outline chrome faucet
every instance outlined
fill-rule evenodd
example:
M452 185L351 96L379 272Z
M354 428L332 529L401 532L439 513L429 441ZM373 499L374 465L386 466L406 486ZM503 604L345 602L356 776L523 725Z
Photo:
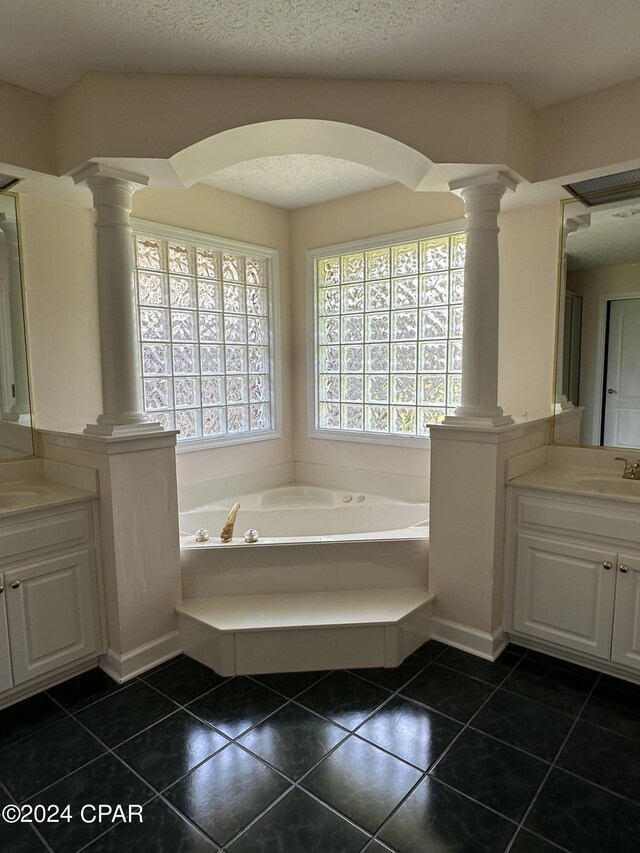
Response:
M620 457L615 457L615 461L621 461L625 463L624 471L622 477L626 479L640 480L640 459L633 463L629 462L626 458Z
M220 538L224 542L230 542L233 538L233 532L237 514L241 504L237 501L232 507L230 512L221 532Z

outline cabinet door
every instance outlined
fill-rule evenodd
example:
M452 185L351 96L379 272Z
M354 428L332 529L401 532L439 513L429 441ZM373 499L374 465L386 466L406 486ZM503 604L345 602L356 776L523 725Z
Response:
M640 553L619 553L618 560L613 638L612 653L612 661L640 670Z
M538 639L605 659L610 657L614 597L616 556L615 551L575 542L519 532L516 539L516 574L514 598L514 630Z
M5 608L6 591L3 573L0 573L0 693L13 685L11 669L10 652L8 633L6 607Z
M95 652L97 648L93 566L88 549L47 559L22 567L5 570L5 593L11 648L11 655L14 683L17 685Z

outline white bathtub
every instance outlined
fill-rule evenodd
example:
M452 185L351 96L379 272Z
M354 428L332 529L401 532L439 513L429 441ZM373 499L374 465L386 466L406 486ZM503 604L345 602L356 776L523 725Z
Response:
M184 598L331 590L370 589L426 586L428 553L428 504L404 501L379 495L348 492L299 484L290 484L183 509L180 515L182 578ZM233 541L221 543L220 533L235 500L240 503ZM259 530L259 541L253 545L245 543L244 532L251 528ZM195 532L203 527L211 534L208 542L196 543Z
M409 538L423 538L427 536L428 504L406 502L378 495L344 492L311 486L293 484L235 497L180 512L181 541L183 546L193 543L197 529L206 528L210 533L210 540L204 547L232 547L244 544L244 531L252 527L260 532L258 544L274 544L311 542ZM233 541L229 543L221 543L220 534L232 505L237 500L240 504Z

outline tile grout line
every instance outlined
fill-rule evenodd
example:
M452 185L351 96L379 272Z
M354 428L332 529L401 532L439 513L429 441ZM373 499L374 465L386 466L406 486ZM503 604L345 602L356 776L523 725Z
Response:
M348 822L370 835L369 843L376 838L377 834L383 827L386 823L404 803L417 787L428 775L430 771L440 760L444 754L443 752L437 760L430 765L426 771L412 764L406 760L394 754L377 744L370 742L358 734L358 730L363 726L386 705L394 698L400 698L406 701L415 701L401 695L399 691L405 689L407 685L421 674L434 663L449 648L445 646L430 660L426 662L425 666L400 687L395 691L391 691L389 696L384 702L379 705L360 723L352 730L345 729L346 733L345 737L303 774L298 780L293 782L293 787L298 787L307 794L313 797L313 798ZM372 833L364 827L354 821L335 807L321 799L320 797L307 789L301 784L307 776L311 774L317 767L320 764L348 740L351 737L356 737L360 740L380 750L395 759L420 772L420 777L390 814L381 825L375 833ZM473 679L493 688L491 693L474 714L471 719L479 712L484 705L494 694L499 686L491 684L474 677L448 667L445 667L459 674ZM427 707L430 710L460 725L461 721L455 719L421 703L416 703L423 707ZM257 820L269 811L272 806L282 798L284 794L267 807L253 820L249 826L253 825ZM500 683L501 685L507 677L508 678L512 671L525 656L526 652L520 659L504 677ZM317 712L313 712L321 719L334 725L338 725L334 721L322 716ZM305 710L309 711L310 709L298 702L294 702L294 700L290 700L292 704L295 704ZM454 739L455 741L460 736L468 724L462 724L462 729ZM377 687L381 687L381 685L371 682L367 679L363 677L361 678ZM243 834L248 827L246 827L232 840L234 841L238 836ZM352 673L350 670L334 670L337 671ZM478 802L464 794L465 798L470 799L474 802ZM444 752L447 752L449 748L452 744L450 744ZM493 811L490 807L483 806ZM268 768L272 766L267 763ZM495 812L503 817L499 812ZM237 745L243 746L241 743Z
M115 753L113 748L110 747L71 712L67 711L72 718L86 731L100 743L107 751L93 760L82 766L86 767L109 754L128 770L134 774L144 785L152 791L154 795L143 802L143 807L149 804L156 797L160 795L157 789L140 775L136 770L128 765ZM76 849L76 853L80 853L93 843L103 836L112 831L124 821L119 821L98 835L80 848ZM62 780L58 780L42 789L39 794L56 784ZM60 705L54 697L50 697L55 702ZM72 773L62 778L68 778L74 773ZM37 796L37 793L31 796Z
M375 708L373 712L366 717L355 729L349 730L329 719L324 717L320 714L312 709L308 708L295 700L305 692L320 683L336 670L333 670L320 677L316 682L293 696L289 697L249 676L245 676L255 683L283 697L286 701L278 708L256 723L255 725L243 732L235 738L229 739L229 743L234 743L244 751L256 758L268 768L274 770L290 783L289 787L273 801L261 812L245 827L226 844L231 843L251 827L267 812L272 808L289 793L292 789L299 788L314 799L344 819L351 824L363 830L369 834L369 831L359 825L330 805L303 787L299 784L308 775L323 761L348 740L349 737L354 736L360 740L372 745L393 758L400 761L417 770L421 773L421 777L405 796L398 806L389 816L377 831L378 832L382 829L384 825L402 805L415 789L430 773L440 762L455 742L468 727L474 732L476 730L472 728L471 723L475 717L482 709L487 702L492 698L523 659L528 655L526 651L520 658L520 659L504 677L499 684L494 685L481 679L459 670L441 663L440 665L449 670L473 679L494 688L491 693L478 709L474 713L467 723L463 724L462 729L449 745L433 764L425 771L408 761L394 754L380 746L367 740L362 736L358 734L358 730L364 726L370 718L380 711L392 698L401 698L407 701L414 701L401 695L399 690L404 690L410 682L416 678L434 663L442 656L448 647L445 647L439 651L437 655L430 660L425 662L425 666L423 667L413 676L406 682L394 691L389 691L390 695L383 703ZM240 739L245 736L287 705L288 704L295 705L325 721L342 729L345 733L345 737L340 741L310 768L297 780L292 780L284 773L274 766L270 764L260 756L254 753L247 747L240 743ZM170 785L158 792L158 796L165 800L163 793L161 793L181 781L200 766L230 744L226 744L225 746L213 753L178 779L173 781ZM351 674L361 678L365 681L379 688L387 689L363 676L358 676L356 672L347 671ZM184 705L178 705L178 708L184 710L196 719L200 720L200 718ZM443 714L429 706L423 706L428 708L434 712L454 721L460 724L460 721ZM190 703L195 701L208 693L212 692L226 682L226 681L190 701ZM512 748L543 761L542 759L516 747ZM513 746L490 735L487 736L507 746ZM215 731L220 731L205 720L201 721ZM170 699L168 695L157 689L153 685L149 685L158 692ZM507 820L513 821L500 813L494 812ZM479 802L464 794L462 795L474 802ZM479 804L492 811L494 810L480 802ZM594 684L592 690L594 689L599 680L599 677ZM572 731L575 725L576 717L570 731ZM140 732L130 738L132 739L142 732ZM219 732L225 737L229 737L222 732ZM543 707L547 707L540 703L536 703ZM129 766L123 760L124 766ZM157 723L153 723L149 728ZM422 705L419 701L417 704ZM459 793L456 789L452 789ZM184 816L183 813L178 813Z
M289 784L288 788L278 797L267 806L249 825L253 823L281 799L287 793L296 787L296 782L292 780L279 770L268 763L258 755L254 755L251 751L242 744L238 742L239 738L243 737L279 710L292 701L282 694L276 694L286 700L282 705L235 738L231 738L192 712L186 706L180 705L161 691L150 685L149 686L164 697L169 699L176 704L175 710L151 724L135 734L113 747L110 747L85 725L82 721L77 719L74 713L66 709L56 700L52 697L49 697L59 706L73 719L100 743L105 747L106 752L80 767L33 795L34 796L70 776L75 772L95 762L107 754L110 754L129 770L135 774L142 782L154 792L155 796L146 801L144 805L148 805L153 799L159 798L174 810L203 836L217 846L219 844L204 832L190 817L179 809L166 797L165 792L179 782L182 781L201 766L224 749L233 744L237 746L252 757L257 760L270 770L275 772L286 780ZM208 756L192 768L186 773L163 788L159 789L145 778L119 755L115 751L118 747L148 730L157 724L167 719L176 714L179 710L183 710L195 719L209 727L214 732L223 736L228 742L218 750ZM86 849L98 839L115 829L121 822L112 826L96 837L89 842L76 853L79 853ZM215 690L231 679L227 679L219 685L200 695L203 696ZM249 827L247 826L225 843L228 844L245 831ZM344 728L345 736L336 747L343 743L352 733ZM316 763L320 763L324 759L325 755ZM315 683L319 683L325 675ZM262 687L267 687L256 682ZM197 698L189 701L197 701ZM78 709L78 713L83 709ZM102 697L106 699L110 697Z
M147 802L157 798L173 811L179 815L203 837L215 845L218 844L174 804L166 798L165 793L169 788L183 780L205 763L231 744L234 744L269 769L275 772L288 783L288 787L263 810L224 845L233 843L287 795L297 788L352 825L365 832L367 836L366 846L371 842L413 793L417 787L427 778L466 730L477 731L471 724L484 707L495 695L497 691L502 689L526 701L531 701L542 707L550 707L515 693L502 686L513 672L528 655L529 650L525 650L510 670L498 684L493 684L439 660L449 647L444 645L431 660L419 659L424 665L413 675L395 690L391 690L387 687L359 674L357 670L332 670L323 674L315 682L292 696L287 695L259 681L257 677L245 676L250 681L283 699L283 703L245 731L235 737L231 738L219 729L197 716L187 705L197 701L206 695L213 692L232 679L226 679L216 686L189 700L188 704L181 704L160 689L149 683L142 677L138 676L128 684L122 686L106 696L72 712L66 708L46 691L48 698L58 706L67 717L74 720L105 748L105 753L78 767L69 773L29 797L31 799L76 772L100 759L109 753L144 783L155 794ZM419 779L374 833L361 826L347 816L342 814L339 810L299 784L330 755L347 741L350 737L354 737L412 768L421 774ZM157 789L115 752L116 749L176 714L180 709L213 731L223 736L227 742L181 776L162 789ZM241 743L240 740L290 704L343 731L344 737L296 780L292 780L287 774L270 764ZM414 703L419 707L426 707L432 712L463 726L448 746L432 764L425 770L371 741L359 732L373 716L379 712L395 698ZM75 715L117 694L136 683L142 683L174 704L175 708L168 714L155 721L148 726L113 747L109 747ZM307 691L317 686L335 672L344 672L390 694L353 729L349 729L312 709L305 706L298 699ZM465 723L448 716L437 709L402 695L400 692L435 663L442 667L459 675L479 682L493 688L488 696ZM582 705L546 774L523 817L518 823L487 806L438 780L439 783L496 814L510 822L517 823L516 832L510 841L506 850L510 850L533 805L567 741L576 726L589 699L602 677L600 673L592 685L587 697ZM483 732L478 733L546 763L545 759ZM84 849L119 825L119 823L111 827L85 845ZM63 717L34 733L44 731L64 719ZM172 658L159 671L177 662ZM549 665L553 669L559 671L568 671L559 666L555 667ZM571 775L581 779L580 775L566 771ZM606 791L610 789L591 783ZM32 735L27 735L19 741L23 741ZM50 849L44 838L43 843ZM622 795L618 795L623 799L627 799ZM568 716L572 715L562 712Z
M493 687L491 692L466 722L462 724L462 728L438 757L427 769L422 777L387 817L372 837L377 840L379 834L398 812L417 788L421 784L428 778L434 778L429 775L450 751L453 746L470 726L471 722L497 692L501 686L527 655L526 651L497 685L487 685ZM471 801L492 811L494 810L456 789L450 788ZM500 813L494 812L509 821L515 823ZM433 779L440 784L445 784L437 780ZM461 723L458 719L456 722Z
M555 756L536 791L530 801L528 806L519 822L517 831L514 835L504 852L509 853L512 849L518 834L524 829L527 829L524 825L534 807L537 800L543 788L550 776L556 766L556 762L560 756L579 721L582 713L589 701L596 687L602 678L600 673L589 691L575 717L573 722L558 749ZM551 843L556 843L544 836L540 836Z
M400 690L405 689L407 685L421 674L434 663L445 652L448 647L445 647L440 650L436 656L427 662L426 666L424 667L394 692L390 696L387 700L379 706L359 724L355 729L350 732L350 736L354 736L389 755L393 758L419 771L421 776L405 795L398 804L378 828L375 833L371 833L371 840L377 839L377 835L387 822L404 803L427 776L431 769L438 762L433 762L427 769L426 771L412 764L406 760L390 752L383 747L380 746L367 740L358 734L358 730L362 727L377 713L394 698L404 699L406 701L415 701L405 697L400 694ZM303 774L296 784L300 783L309 774L337 748L345 742L346 738L319 761L319 762ZM461 722L432 708L421 703L416 703L432 711L460 725ZM331 808L343 817L347 817L345 815L316 796L312 794L312 796L324 805ZM488 701L494 693L497 688L492 685L486 685L493 687L492 693L488 696L486 701ZM466 727L464 723L461 730L454 739L455 741ZM458 674L465 675L465 674L455 670ZM307 793L312 793L306 789L302 788ZM353 822L351 818L346 818L351 822ZM505 674L506 679L510 673ZM513 664L515 669L517 664ZM365 829L366 833L370 831ZM441 756L436 760L439 761ZM479 681L481 679L473 679ZM483 682L482 683L487 684L487 682ZM365 827L359 827L363 829Z
M317 795L303 787L300 783L327 758L341 746L351 737L355 735L355 730L349 730L317 712L303 705L295 699L318 684L335 672L342 672L351 673L351 670L332 670L324 676L304 690L289 699L289 703L313 714L323 721L342 729L346 735L296 780L292 780L291 786L266 807L246 826L236 834L233 838L226 842L225 846L232 844L288 794L294 789L298 789L351 825L364 832L368 837L365 843L368 847L373 839L372 833L336 808L323 800ZM290 778L243 745L239 740L283 707L282 706L270 715L245 732L238 736L238 742L234 741L238 746L246 751L252 756L257 758L269 768L280 773L289 781ZM398 695L398 691L393 692L389 691L389 696L379 705L358 725L356 729L363 725L393 698ZM370 744L374 747L380 749L391 757L406 764L414 769L418 769L422 775L423 771L375 744ZM423 671L438 657L446 650L444 646L432 660L426 662L424 667L416 675ZM368 682L377 687L382 686L372 682ZM407 681L399 690L406 686Z
M44 849L50 853L54 853L53 849L38 829L37 824L32 822L30 827L38 839L42 842ZM0 782L0 790L2 790L12 803L19 805L17 800L9 791L4 783Z
M115 752L118 747L148 730L157 724L168 719L181 710L186 711L187 709L171 700L177 705L175 710L156 721L144 729L111 748L85 725L82 721L77 719L73 713L63 708L72 718L105 747L106 752L76 769L79 770L97 761L109 753L122 765L131 772L147 787L153 792L153 796L146 800L142 806L146 806L155 799L159 799L185 820L200 835L217 847L219 846L217 841L208 836L200 826L188 815L183 812L165 796L164 792L174 785L183 780L194 771L235 741L223 735L228 742L203 760L178 779L161 789L159 789L152 783L144 777L131 765ZM81 853L89 848L93 843L118 827L124 821L119 821L92 839L85 845L77 850L76 853ZM194 715L189 715L208 726L214 733L223 734L209 724ZM39 793L63 780L59 779L51 785L44 787ZM61 778L67 778L74 774L75 770ZM260 759L269 769L276 770L265 762ZM283 773L285 780L290 781ZM51 697L57 704L61 704Z
M181 811L165 796L165 792L174 785L183 780L189 775L228 746L234 744L269 769L281 776L289 783L289 787L274 801L267 806L257 817L261 817L264 812L269 810L272 806L297 784L275 767L271 765L259 756L252 753L249 749L239 742L239 740L285 706L293 701L284 695L272 690L259 682L254 682L260 686L269 690L285 700L279 707L251 727L233 739L206 721L200 718L185 705L181 705L169 696L153 686L148 684L153 690L174 703L177 707L168 714L155 721L146 727L113 747L110 747L75 715L121 691L117 690L108 696L96 701L73 712L66 708L54 697L48 697L57 705L72 719L80 725L105 748L105 752L74 770L30 796L30 798L36 796L74 773L95 762L109 753L128 769L132 771L142 782L154 792L155 796L149 799L145 804L146 806L152 799L159 798L169 806L182 817L209 841L214 844L218 843L204 832L189 816ZM188 714L196 720L209 728L214 732L224 737L227 742L181 776L160 790L144 777L114 751L119 747L174 715L181 710ZM206 691L198 697L189 700L189 704L220 687L231 679L226 679L221 684ZM91 845L99 838L116 828L116 824L90 841L82 850ZM340 745L350 736L351 732L338 725L344 731L345 736L336 746ZM328 673L318 679L317 684L331 673ZM317 763L323 760L327 756L323 756ZM324 720L320 715L310 712ZM132 684L140 679L136 678Z

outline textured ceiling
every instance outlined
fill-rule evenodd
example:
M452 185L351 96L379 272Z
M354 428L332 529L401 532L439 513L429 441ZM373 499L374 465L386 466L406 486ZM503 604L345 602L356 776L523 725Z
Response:
M0 79L50 96L60 93L89 71L109 71L326 77L508 83L533 106L544 105L640 76L640 2L634 0L431 0L2 0L0 7Z
M565 248L568 254L567 265L570 270L607 266L619 264L630 264L640 262L640 200L620 208L590 211L590 225L568 235L565 242ZM640 287L640 269L638 274Z
M321 155L307 155L292 154L266 157L247 161L218 171L206 183L218 188L284 208L293 209L311 205L392 183L387 176L367 167L344 160Z

